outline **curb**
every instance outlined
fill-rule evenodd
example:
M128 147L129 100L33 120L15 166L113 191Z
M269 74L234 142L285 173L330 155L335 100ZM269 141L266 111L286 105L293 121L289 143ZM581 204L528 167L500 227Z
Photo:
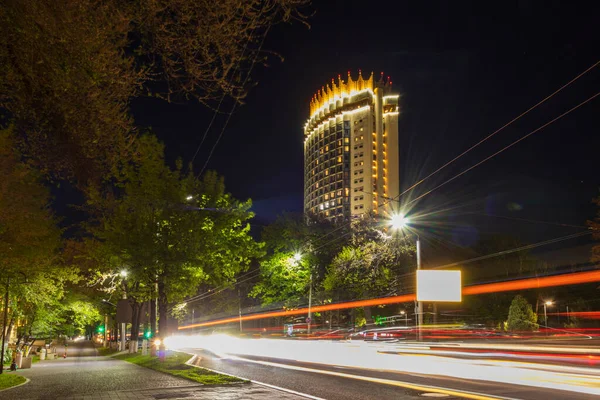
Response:
M212 372L233 377L239 379L246 381L241 383L252 383L273 389L287 393L314 400L325 400L325 399L307 394L284 388L245 378L235 375L216 370L202 366L196 365L195 363L197 359L201 359L200 355L184 352L193 356L185 363L192 366L198 368L202 368Z
M28 384L30 381L30 379L25 377L25 382L19 384L8 388L2 389L0 389L0 392L2 392L14 389L21 386Z

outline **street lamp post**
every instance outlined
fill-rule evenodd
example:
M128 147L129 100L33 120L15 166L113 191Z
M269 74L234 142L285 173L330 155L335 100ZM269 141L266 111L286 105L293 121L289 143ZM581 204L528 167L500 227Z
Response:
M122 323L121 326L121 351L124 351L126 347L126 323ZM126 288L126 278L128 274L126 270L122 270L120 273L121 277L123 277L123 297L121 297L125 300L127 299ZM136 352L137 350L137 342L136 344Z
M421 301L416 302L415 310L417 329L417 340L422 341L423 310L423 305ZM406 227L410 223L409 219L402 214L396 214L392 216L390 223L393 229L397 230L401 230ZM417 234L416 243L417 271L421 269L421 252L420 239Z
M5 347L6 339L6 334L8 333L7 324L9 293L10 277L7 277L5 292L4 307L3 329L2 334L2 341L1 346L2 346L0 354L0 374L3 374L4 364Z
M552 306L553 304L553 302L551 301L545 301L544 304L544 314L545 324L546 328L548 328L547 313L547 306Z
M310 275L309 297L308 310L308 316L307 320L308 328L308 335L310 335L311 331L311 322L312 324L311 315L312 295L312 272Z

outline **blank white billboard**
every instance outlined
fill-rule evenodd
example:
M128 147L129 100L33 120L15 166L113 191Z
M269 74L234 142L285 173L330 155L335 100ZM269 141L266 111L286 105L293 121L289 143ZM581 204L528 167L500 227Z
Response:
M417 270L417 301L444 302L461 302L462 296L461 271L455 270Z

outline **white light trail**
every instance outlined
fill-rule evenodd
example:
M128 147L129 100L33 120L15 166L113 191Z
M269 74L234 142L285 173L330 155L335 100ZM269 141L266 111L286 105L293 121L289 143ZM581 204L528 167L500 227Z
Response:
M395 372L446 376L459 379L485 381L514 385L522 385L583 393L593 395L600 395L600 371L588 368L553 365L545 365L519 361L505 361L486 359L462 359L450 357L443 357L433 354L388 354L381 351L392 352L396 349L395 345L363 342L342 342L270 339L243 339L225 335L213 335L209 336L177 336L165 340L169 348L195 348L204 349L225 358L229 356L254 356L267 357L327 365ZM404 346L396 346L399 350Z

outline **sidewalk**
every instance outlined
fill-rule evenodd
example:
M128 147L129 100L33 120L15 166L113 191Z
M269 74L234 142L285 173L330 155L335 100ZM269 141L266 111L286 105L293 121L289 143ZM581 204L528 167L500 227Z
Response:
M255 400L269 398L291 400L303 399L303 397L255 384L239 384L220 386L203 386L190 381L141 367L127 362L106 357L92 356L95 352L92 342L80 342L68 344L68 358L39 362L31 368L14 372L30 379L29 383L15 388L0 392L0 396L3 400L42 399L76 399L83 400L94 399L113 400L136 399L222 399L227 400L244 399Z

